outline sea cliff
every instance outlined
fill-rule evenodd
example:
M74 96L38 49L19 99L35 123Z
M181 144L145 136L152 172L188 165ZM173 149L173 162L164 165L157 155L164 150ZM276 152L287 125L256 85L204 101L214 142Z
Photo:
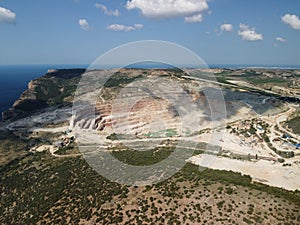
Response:
M85 69L62 69L58 70L54 69L50 69L46 74L39 78L32 80L28 83L28 87L20 96L14 103L11 108L6 111L2 113L2 121L11 120L15 120L30 115L30 114L51 106L68 104L72 101L72 97L75 91L82 74L84 75Z

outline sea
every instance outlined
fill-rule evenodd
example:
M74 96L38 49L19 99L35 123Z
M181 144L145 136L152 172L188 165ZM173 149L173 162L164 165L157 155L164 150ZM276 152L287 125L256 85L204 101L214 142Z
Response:
M88 68L88 65L82 64L70 64L64 65L62 64L58 65L47 64L43 65L0 65L0 121L2 112L8 110L13 104L15 100L17 100L24 90L26 90L28 85L29 81L37 78L47 73L48 69L57 69L80 68ZM260 65L209 65L210 68L227 68L231 69L246 68L284 69L296 69L300 68L300 66L275 66L266 65L268 66ZM154 68L158 65L153 64L147 64L148 66L143 67ZM187 67L192 67L191 65ZM158 66L161 67L161 65Z
M28 83L32 80L38 78L47 73L48 69L57 69L80 68L87 68L87 65L54 65L49 64L45 65L0 65L0 121L2 118L2 112L8 110L19 97L27 88Z

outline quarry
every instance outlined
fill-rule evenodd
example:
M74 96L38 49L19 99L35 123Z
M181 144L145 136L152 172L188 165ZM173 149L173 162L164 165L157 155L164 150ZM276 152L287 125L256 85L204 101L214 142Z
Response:
M251 91L251 84L245 86L245 81L234 71L231 76L226 76L226 81L218 83L221 78L220 74L228 73L227 70L218 70L216 74L207 71L185 70L187 71L155 69L151 70L129 69L121 69L116 72L103 84L95 82L99 76L98 71L87 72L81 76L91 77L82 86L87 85L89 90L78 96L73 106L52 106L30 116L8 123L5 128L16 135L26 139L44 133L50 133L55 137L50 140L51 144L46 146L32 146L31 151L49 150L54 157L58 157L55 152L70 145L70 139L79 146L97 144L98 148L92 151L122 151L122 149L145 150L160 146L171 147L178 142L191 144L195 146L202 144L206 145L200 149L204 154L213 154L215 158L207 166L213 169L232 171L251 176L255 181L291 190L297 190L300 186L300 152L299 148L300 138L285 124L299 109L298 103L292 102L284 102L274 94L270 97L270 90L264 94L255 89ZM221 116L216 125L211 116L212 104L220 105L219 110L226 109L226 112L215 112L216 116ZM202 153L185 160L203 167ZM223 101L219 98L209 100L207 96L218 91L221 90ZM208 73L216 76L217 80L206 79ZM208 146L214 146L218 148L218 152L211 152ZM47 76L51 76L61 72L54 70L49 72ZM194 108L187 108L188 104L195 104ZM29 89L34 89L34 85L30 82ZM66 154L59 157L70 157ZM177 84L171 86L172 81ZM239 82L244 86L239 86Z
M256 69L158 69L123 68L110 70L86 70L82 69L60 70L49 70L47 74L30 82L28 87L8 111L3 113L0 129L0 165L1 181L0 222L6 224L204 224L276 224L280 221L287 224L297 224L299 220L300 158L299 101L298 70Z

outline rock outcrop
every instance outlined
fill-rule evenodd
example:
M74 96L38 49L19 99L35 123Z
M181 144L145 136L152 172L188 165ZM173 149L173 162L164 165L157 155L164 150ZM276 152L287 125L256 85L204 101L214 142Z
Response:
M11 120L15 120L20 118L25 117L46 107L69 103L71 102L74 93L81 76L85 71L85 69L63 69L59 70L49 70L46 74L39 78L32 80L28 83L28 87L14 103L12 107L8 110L2 113L2 121Z

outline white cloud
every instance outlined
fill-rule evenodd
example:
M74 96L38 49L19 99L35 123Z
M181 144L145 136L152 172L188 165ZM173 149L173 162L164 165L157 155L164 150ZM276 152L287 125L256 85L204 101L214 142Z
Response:
M233 31L233 25L231 24L223 24L220 26L221 30L221 31L225 31L229 32Z
M16 14L10 10L2 7L0 7L0 23L14 23L16 18Z
M86 30L90 30L91 29L86 19L81 19L79 20L79 24L81 28L81 29Z
M298 16L289 14L284 15L282 18L281 16L282 21L292 27L293 29L300 30L300 20Z
M159 19L160 18L185 17L185 22L199 22L203 19L201 13L209 8L206 0L133 0L127 1L126 8L129 10L136 9L140 10L141 14L146 17L151 18Z
M142 29L143 28L143 24L134 24L135 29Z
M197 14L183 18L185 19L185 22L192 23L201 22L203 20L203 16L200 14Z
M254 41L263 40L263 36L262 34L258 34L255 30L255 28L251 28L248 26L244 24L241 24L239 25L240 29L238 32L238 35L242 37L243 40L252 41Z
M280 42L287 42L287 40L281 37L276 37L276 40Z
M240 29L245 30L249 29L249 26L245 24L241 24L239 25Z
M102 4L97 3L96 2L95 7L101 9L106 15L115 16L119 16L120 14L118 10L119 9L113 10L108 10L106 6Z
M128 26L121 24L112 24L108 26L107 27L108 30L117 31L123 31L127 32L129 31L138 30L143 28L143 24L135 24L132 26Z

